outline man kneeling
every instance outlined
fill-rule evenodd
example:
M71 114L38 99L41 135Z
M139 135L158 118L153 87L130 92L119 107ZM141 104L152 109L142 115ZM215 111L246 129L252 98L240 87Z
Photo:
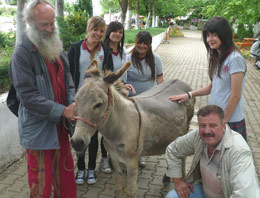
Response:
M196 129L183 136L178 138L167 147L166 152L166 156L168 167L166 174L172 178L175 190L170 191L165 198L173 198L177 197L184 198L198 198L209 197L228 198L232 197L241 198L259 198L259 186L256 174L251 151L246 142L240 134L230 129L228 125L224 122L224 112L220 107L213 105L208 105L200 109L197 114L199 129ZM182 170L182 158L193 155L194 155L190 170L186 177L183 179Z

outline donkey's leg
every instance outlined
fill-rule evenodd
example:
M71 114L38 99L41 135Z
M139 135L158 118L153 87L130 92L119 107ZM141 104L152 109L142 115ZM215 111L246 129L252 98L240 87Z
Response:
M124 198L126 182L126 171L124 165L122 164L117 160L113 160L113 164L115 168L116 178L115 194L115 198Z
M127 161L126 165L127 170L127 174L126 178L127 186L126 188L127 198L135 198L136 193L137 189L138 170L138 165L139 157L135 157L137 158L132 158L128 161Z

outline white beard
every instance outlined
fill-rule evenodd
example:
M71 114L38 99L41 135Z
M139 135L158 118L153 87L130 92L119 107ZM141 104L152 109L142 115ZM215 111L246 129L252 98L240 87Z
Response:
M56 60L61 54L63 50L63 46L62 42L59 37L59 31L57 26L55 25L54 31L52 32L51 36L47 37L45 36L46 32L45 31L41 31L33 24L27 28L27 35L30 41L34 43L37 47L41 55L49 61L53 62L57 61Z

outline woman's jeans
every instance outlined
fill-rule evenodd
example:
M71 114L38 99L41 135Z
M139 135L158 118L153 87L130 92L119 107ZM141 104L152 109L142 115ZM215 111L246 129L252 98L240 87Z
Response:
M193 185L194 189L194 192L191 192L189 197L192 198L204 198L204 194L202 184L197 184L199 185ZM166 198L179 198L179 197L176 191L175 190L171 190L166 196Z

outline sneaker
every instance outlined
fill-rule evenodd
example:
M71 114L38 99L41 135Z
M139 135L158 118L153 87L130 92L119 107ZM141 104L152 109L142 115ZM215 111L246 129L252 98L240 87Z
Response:
M85 170L78 170L76 176L75 180L76 184L84 184L85 182Z
M100 164L100 168L102 172L107 173L111 173L112 172L112 168L110 166L110 162L108 161L110 161L109 157L105 157L107 158L102 158Z
M90 184L95 184L97 182L97 178L96 175L95 170L91 169L88 170L87 183Z
M139 161L139 165L142 169L143 168L146 166L146 161L145 157L140 157Z

